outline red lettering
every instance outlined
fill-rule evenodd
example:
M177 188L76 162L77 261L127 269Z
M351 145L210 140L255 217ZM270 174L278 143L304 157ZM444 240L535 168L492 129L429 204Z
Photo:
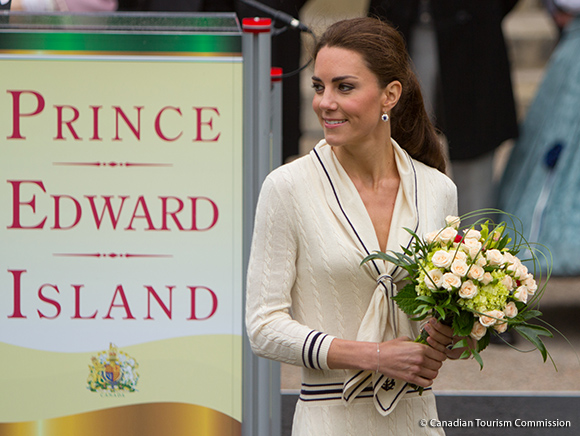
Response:
M47 297L43 293L43 289L46 287L54 289L57 293L61 293L60 292L57 286L49 284L44 284L39 288L38 293L38 297L43 301L55 307L56 313L52 316L48 316L44 314L39 310L37 310L39 318L56 319L60 315L61 311L61 307L58 302Z
M79 117L80 113L78 109L74 107L69 105L58 106L54 105L57 111L57 136L52 139L59 140L64 140L63 131L63 125L66 125L73 136L75 140L79 140L80 138L77 134L72 125ZM63 119L63 109L66 108L72 110L72 119L65 121Z
M28 272L25 270L9 270L7 271L13 275L13 282L14 308L12 315L9 315L8 318L28 318L22 314L21 309L21 279L22 273Z
M93 112L93 136L89 139L92 140L102 140L102 139L99 135L99 117L98 113L102 106L90 106Z
M98 312L96 309L92 316L84 317L79 313L81 312L80 307L80 292L83 285L72 285L75 291L75 315L70 319L92 319L96 318Z
M144 230L156 230L153 224L147 205L143 196L140 196L137 201L131 220L128 227L124 230L136 230L132 226L135 218L142 218L146 219L148 224L149 228ZM137 211L140 206L143 210L143 215L137 215Z
M197 115L196 120L197 132L197 136L194 140L194 142L217 142L221 134L222 133L218 133L215 137L210 139L206 139L202 138L202 126L208 126L210 130L213 130L213 119L211 116L208 121L202 121L202 111L209 110L215 112L218 116L220 115L218 109L213 107L194 107L193 109L195 110Z
M45 101L43 97L40 93L33 91L13 91L8 90L6 92L11 94L13 99L13 111L12 126L13 128L11 136L7 137L7 139L25 139L27 138L21 134L20 126L21 118L34 116L40 114L44 109L45 105ZM26 113L21 113L21 94L32 94L36 99L36 108L32 112Z
M54 199L54 225L51 229L67 230L72 228L76 226L79 222L82 215L81 206L79 202L75 198L68 195L61 195L57 196L55 195L50 196ZM66 198L71 199L75 207L76 213L74 222L70 225L66 227L62 227L60 223L60 198Z
M162 201L162 225L160 230L169 230L167 223L169 215L172 218L179 230L184 230L184 229L176 215L182 211L184 204L182 200L176 197L159 197ZM172 211L168 211L167 202L170 199L177 201L177 210Z
M105 202L100 214L99 216L95 203L96 196L85 196L89 201L95 222L97 229L100 229L106 209L112 224L113 229L116 229L123 206L125 200L130 197L124 196L120 196L121 202L117 213L115 216L111 202L112 196L103 196L104 202Z
M147 290L147 316L143 319L149 319L153 320L154 319L151 315L150 306L151 300L151 296L153 296L161 308L165 313L169 319L172 319L172 292L175 287L173 286L167 286L169 293L169 308L165 305L155 290L152 286L144 286Z
M112 106L115 111L115 130L116 134L113 140L121 141L122 140L119 135L119 114L123 118L126 124L133 133L138 140L140 140L141 120L141 110L143 107L134 106L137 111L137 128L133 125L121 108L117 106Z
M200 286L192 287L188 286L191 292L191 315L187 320L206 320L210 318L214 315L217 310L218 306L218 300L216 294L210 289L206 287ZM199 288L208 292L211 299L211 308L208 315L204 317L198 317L196 309L198 296L197 291Z
M169 109L173 110L181 116L182 114L180 108L173 107L167 106L160 110L155 120L155 130L159 138L160 138L166 141L174 141L178 139L182 136L183 132L182 131L176 136L172 138L168 137L162 132L161 127L161 116L163 112Z
M192 226L190 230L195 231L205 231L211 229L217 222L219 214L217 206L212 200L206 197L188 197L192 203ZM198 215L197 206L199 200L203 200L209 202L212 210L213 217L209 226L203 228L199 228L197 220Z
M130 310L130 308L122 285L118 285L116 289L107 314L103 319L112 319L111 314L113 307L121 307L125 309L126 316L122 319L135 319ZM118 294L123 302L120 304L115 304L115 300Z
M42 182L43 181L34 181L30 180L18 181L13 181L7 180L8 183L12 184L13 198L12 204L13 206L13 212L12 214L13 218L12 225L6 228L13 229L11 228L22 229L40 229L44 227L47 217L45 217L39 224L30 226L22 226L20 219L20 207L25 205L30 206L33 212L36 212L36 197L33 195L31 200L27 202L22 202L20 199L20 184L27 183L34 184L40 187L44 193L46 191Z

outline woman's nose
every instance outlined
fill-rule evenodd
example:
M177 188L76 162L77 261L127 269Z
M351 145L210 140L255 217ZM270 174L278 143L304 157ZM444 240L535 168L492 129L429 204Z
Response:
M320 108L326 110L335 110L337 107L337 103L335 98L333 94L330 90L326 90L320 95L319 106Z

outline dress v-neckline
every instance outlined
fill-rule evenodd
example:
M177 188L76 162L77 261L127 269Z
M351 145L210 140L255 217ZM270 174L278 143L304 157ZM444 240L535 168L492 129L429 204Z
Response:
M392 235L396 233L396 229L393 228L395 212L403 195L402 190L402 182L400 174L399 177L399 181L391 214L389 229L385 248L381 247L378 234L369 212L356 185L342 165L331 148L330 153L334 164L339 172L341 172L342 177L347 181L348 187L353 195L350 197L360 204L354 206L359 210L364 211L360 216L368 223L363 227L372 229L372 232L368 232L367 238L370 238L370 233L372 233L372 247L368 248L372 251L380 251L385 252L388 250L397 250L399 245L388 242L392 241ZM398 172L397 159L395 159L395 163Z

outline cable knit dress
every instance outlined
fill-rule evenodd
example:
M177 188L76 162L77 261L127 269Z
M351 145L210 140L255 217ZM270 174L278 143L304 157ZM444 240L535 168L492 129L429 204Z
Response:
M293 436L321 436L360 435L370 436L444 434L441 429L419 426L420 420L437 418L434 395L428 389L421 396L402 381L389 379L368 371L328 370L327 352L334 338L380 341L404 335L415 337L420 329L400 311L389 297L403 277L402 271L381 261L359 265L366 255L380 249L370 217L355 186L336 158L330 146L322 140L309 154L273 171L264 182L258 203L248 272L246 318L247 330L254 352L261 356L302 367L302 387L293 422ZM392 140L401 181L393 214L387 249L398 251L409 244L410 236L404 226L422 234L444 226L446 215L456 215L456 188L444 174L413 159Z

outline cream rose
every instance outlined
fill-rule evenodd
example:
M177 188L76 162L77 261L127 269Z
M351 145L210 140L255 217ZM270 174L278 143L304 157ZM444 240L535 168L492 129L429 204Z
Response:
M452 273L446 273L442 275L441 282L441 286L445 289L449 291L460 288L461 284L461 278L458 276Z
M478 293L478 289L476 285L470 280L467 280L462 284L460 289L458 293L461 298L470 299L474 298Z
M466 260L456 259L452 262L450 270L455 274L461 277L465 277L469 268L469 267L465 261Z
M472 239L479 240L481 239L481 235L480 231L470 228L471 229L466 229L464 232L464 238L465 240Z
M499 333L505 333L503 332L507 331L508 325L505 321L500 321L502 322L498 322L492 327Z
M464 241L464 245L467 251L472 259L475 259L476 257L480 252L482 247L482 243L479 241L475 239L467 239Z
M487 260L491 266L498 266L503 264L504 262L503 255L499 250L495 249L492 249L487 251L485 255L486 255Z
M504 259L508 264L512 264L519 261L519 259L518 259L510 253L509 252L505 252L504 255Z
M506 260L508 264L506 270L511 273L515 275L517 271L521 264L521 261L517 258L512 256L513 258L514 259ZM506 259L505 256L504 259Z
M528 294L528 289L527 287L522 285L517 288L514 293L514 298L518 301L525 303L527 303L529 292Z
M532 274L528 274L526 278L521 282L528 290L528 294L533 295L534 295L537 290L537 284Z
M521 264L517 267L517 268L514 274L514 276L518 279L522 280L526 278L528 274L528 269L525 265Z
M438 240L443 241L441 242L446 243L453 242L454 241L456 236L457 236L457 231L455 228L451 227L446 227L440 231L438 236Z
M471 333L470 332L470 337L471 337L477 341L484 337L487 331L487 328L480 323L479 321L475 321L473 325Z
M505 275L501 280L500 283L504 285L509 291L513 290L514 286L514 280L509 275Z
M490 284L493 280L491 273L487 272L485 272L480 280L482 284L486 285Z
M426 234L425 234L424 238L426 243L429 244L433 243L436 240L438 233L437 231L433 231L435 232L430 232Z
M439 288L441 285L441 280L443 273L438 269L433 269L429 271L425 277L424 281L427 288L431 290L435 290Z
M487 265L487 261L485 257L480 253L477 257L475 261L476 264L482 267L484 267Z
M459 227L460 223L460 218L456 216L454 216L448 215L445 219L445 221L447 225L456 229Z
M453 257L452 253L450 253L444 250L439 250L433 254L432 261L433 265L438 268L448 268L451 264Z
M469 279L481 281L485 272L483 268L481 266L474 264L472 264L469 269L467 275Z
M505 315L502 311L496 310L491 310L493 311L486 312L484 315L480 316L479 321L486 327L490 327L496 324L497 321L502 319L506 316Z
M516 305L515 302L511 301L506 306L503 311L506 317L510 318L514 318L518 314L518 310Z
M464 261L467 262L467 256L466 252L461 250L457 250L454 254L455 255L455 259L459 259Z

